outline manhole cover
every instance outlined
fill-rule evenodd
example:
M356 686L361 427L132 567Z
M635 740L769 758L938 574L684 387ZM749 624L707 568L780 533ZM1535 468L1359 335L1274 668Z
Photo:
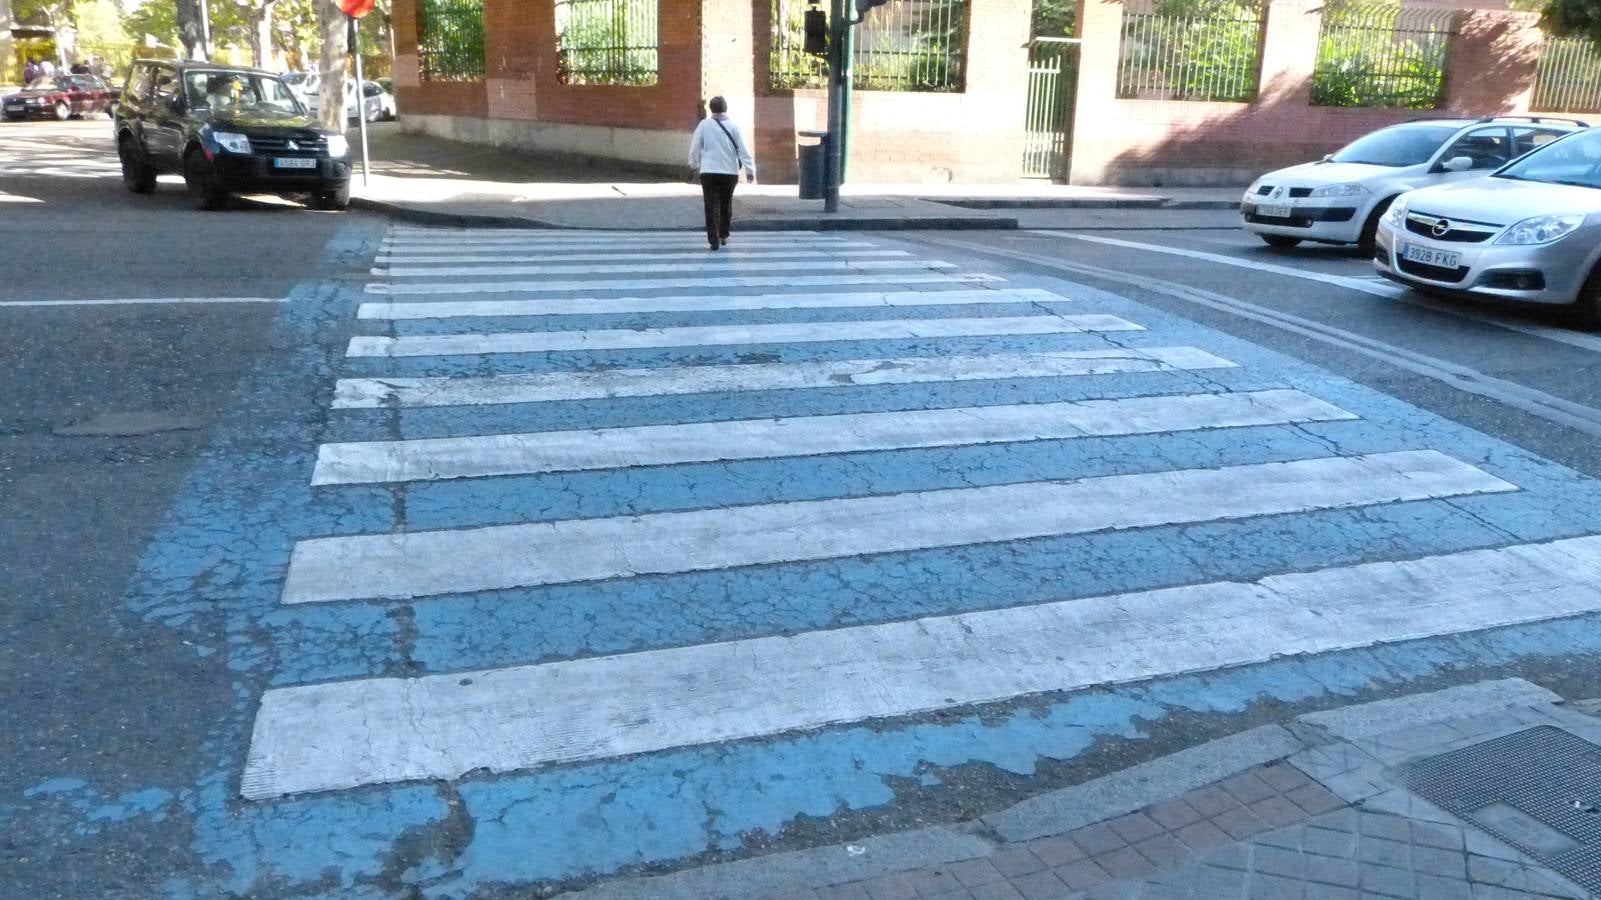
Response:
M1400 766L1391 773L1394 780L1440 807L1478 824L1481 828L1524 850L1591 891L1601 892L1601 747L1554 726L1540 726L1470 747Z

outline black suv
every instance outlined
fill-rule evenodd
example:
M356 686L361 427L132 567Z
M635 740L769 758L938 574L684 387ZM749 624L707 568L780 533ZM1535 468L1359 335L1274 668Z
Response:
M318 126L292 91L275 75L262 71L207 63L141 60L134 63L114 112L115 130L124 183L135 194L153 191L158 173L182 173L191 197L202 210L224 207L231 192L309 194L313 208L341 210L348 206L351 169L348 143L343 134Z

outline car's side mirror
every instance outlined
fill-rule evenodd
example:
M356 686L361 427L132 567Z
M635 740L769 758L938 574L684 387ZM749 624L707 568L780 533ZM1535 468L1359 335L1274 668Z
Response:
M1441 164L1441 168L1445 171L1450 172L1464 172L1472 169L1474 164L1472 158L1467 156L1457 156L1446 160Z

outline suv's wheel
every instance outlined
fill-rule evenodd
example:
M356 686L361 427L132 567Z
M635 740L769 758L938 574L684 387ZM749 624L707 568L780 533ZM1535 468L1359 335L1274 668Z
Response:
M156 183L156 172L139 152L131 137L125 135L118 143L118 152L124 184L130 192L140 194L150 193L154 190Z
M1383 217L1396 198L1392 197L1380 202L1374 209L1364 224L1358 241L1359 249L1366 254L1372 254L1376 246L1376 232Z
M332 211L342 211L348 208L350 196L350 185L348 181L335 189L314 192L311 196L310 205L313 209Z
M223 190L216 177L215 169L199 148L193 148L184 156L184 176L187 190L196 207L203 210L213 210L222 208L227 202L227 192Z
M1581 289L1576 301L1570 310L1572 320L1577 327L1589 330L1601 330L1601 264L1598 264Z
M1267 234L1259 234L1258 236L1271 248L1277 250L1286 250L1294 248L1302 243L1302 239L1290 236Z
M64 121L70 118L72 114L71 106L64 102L58 102L54 108L54 115L57 120Z

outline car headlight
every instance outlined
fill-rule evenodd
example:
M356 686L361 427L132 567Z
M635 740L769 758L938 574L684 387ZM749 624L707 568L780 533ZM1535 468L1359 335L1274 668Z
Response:
M248 137L242 134L223 132L213 132L212 137L218 146L231 153L242 154L251 154L251 146Z
M1407 209L1406 197L1400 197L1393 201L1385 212L1382 220L1385 224L1394 229L1401 229L1404 225Z
M1309 197L1335 197L1365 195L1370 192L1361 184L1353 183L1344 183L1324 186L1313 189Z
M343 157L349 154L349 144L347 139L342 135L329 135L327 142L328 153L332 157Z
M1566 214L1564 215L1545 215L1528 218L1514 225L1498 239L1496 243L1510 245L1534 245L1550 243L1561 239L1580 227L1585 219L1584 214Z

